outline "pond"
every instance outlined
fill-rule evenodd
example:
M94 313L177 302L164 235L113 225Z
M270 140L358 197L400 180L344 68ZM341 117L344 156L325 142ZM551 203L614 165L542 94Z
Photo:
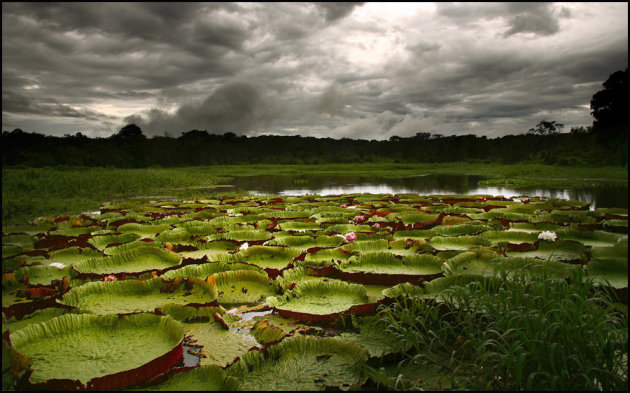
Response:
M628 193L625 186L602 186L574 189L552 188L511 188L480 186L479 182L487 177L472 175L435 175L429 174L409 177L386 178L382 177L303 175L298 177L283 175L272 175L238 176L233 178L231 182L237 192L248 192L254 195L303 195L308 194L329 195L349 193L368 193L375 194L392 193L417 193L423 195L463 194L470 195L479 194L509 197L518 196L538 196L590 202L590 209L613 207L628 208Z

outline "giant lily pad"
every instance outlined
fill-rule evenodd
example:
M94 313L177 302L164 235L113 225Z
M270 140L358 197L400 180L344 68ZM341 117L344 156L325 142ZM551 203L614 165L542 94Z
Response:
M234 258L231 253L237 250L237 246L234 242L221 240L217 240L204 243L195 243L194 245L198 250L184 251L180 252L180 255L185 258L201 259L205 258L209 261L226 261L224 262L234 261Z
M62 279L64 276L70 278L76 275L76 272L72 272L70 266L66 266L60 269L54 266L40 265L34 266L26 266L15 271L15 278L18 280L24 280L25 277L28 277L28 283L32 285L50 285L53 280Z
M113 244L126 243L140 238L140 236L136 234L132 233L124 233L126 234L112 235L104 235L94 236L87 241L93 245L100 250L104 250L107 246Z
M102 254L95 250L89 248L71 247L55 251L49 253L49 264L54 262L61 263L65 265L69 265L86 260L97 257L102 256Z
M28 326L10 334L11 345L19 352L33 358L32 373L28 381L36 386L49 382L46 386L86 388L116 389L134 385L147 378L168 370L181 356L181 342L184 333L181 324L168 317L162 317L152 314L139 314L122 317L115 315L100 316L84 314L66 314L41 323Z
M114 256L91 259L83 262L75 263L74 268L80 273L84 273L107 274L125 272L140 272L154 270L161 270L179 265L181 261L182 257L176 253L164 250L156 247L145 246L131 249L130 251L124 252Z
M292 249L287 247L273 246L252 246L243 250L236 254L239 260L256 265L263 268L280 269L286 268L292 262L294 258L302 253L298 250Z
M473 246L489 246L492 244L488 239L476 236L461 236L455 237L433 236L428 242L431 246L437 250L465 250Z
M275 295L276 292L269 278L266 273L262 273L252 270L235 270L216 273L208 277L208 281L216 286L218 293L218 302L221 304L259 304L265 301L267 297Z
M319 338L303 336L299 336L286 339L275 345L270 346L265 353L258 351L252 351L248 353L228 368L228 373L242 381L244 390L279 390L290 391L336 389L347 390L351 388L358 388L366 379L364 372L364 365L367 360L368 355L366 350L357 344L333 338Z
M222 307L195 307L170 304L164 307L160 311L183 323L183 327L187 335L191 336L196 342L197 352L202 355L200 362L200 366L212 365L224 367L246 353L252 348L259 346L253 336L224 325L227 315Z
M148 386L144 386L141 390L152 391L235 391L242 390L242 383L235 378L228 375L221 367L214 365L209 365L190 369L175 374L170 378L160 384Z
M369 300L366 290L362 285L343 282L342 281L326 282L318 280L309 280L297 284L293 289L286 291L282 296L270 297L266 299L267 304L272 307L281 315L291 317L300 320L331 320L335 318L342 312L347 311L354 307L367 304Z
M188 304L193 303L208 304L217 299L217 292L215 287L199 279L190 278L176 282L177 278L168 282L157 277L146 281L132 280L105 282L90 282L72 289L64 295L60 303L76 307L96 314L123 313L150 311L168 304Z
M398 258L393 254L386 252L375 252L362 255L358 257L353 257L347 261L342 262L339 266L341 278L365 284L376 284L395 285L402 282L409 282L420 283L426 280L431 280L442 275L442 259L438 257L428 254L423 254L409 255L402 258Z
M443 268L445 275L461 274L492 275L494 271L493 263L489 262L497 257L496 253L489 251L478 251L476 252L468 251L457 255L449 259L444 263Z
M585 268L589 276L595 278L597 282L617 288L628 288L628 259L610 258L612 259L603 259L590 261Z
M233 270L252 270L265 274L264 270L256 266L245 263L230 263L221 261L219 262L211 262L195 265L188 265L178 269L169 270L160 276L164 279L173 279L178 276L187 277L193 277L200 278L204 280L209 276L215 273Z

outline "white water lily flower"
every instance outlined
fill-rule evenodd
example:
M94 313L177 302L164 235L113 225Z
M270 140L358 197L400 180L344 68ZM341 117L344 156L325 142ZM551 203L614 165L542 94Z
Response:
M64 264L56 262L52 262L54 263L50 263L49 266L55 267L59 269L62 269L66 266Z
M538 239L551 241L552 242L556 240L557 239L557 235L555 232L547 231L543 231L538 235Z
M247 242L246 242L240 246L239 250L246 250L249 246Z

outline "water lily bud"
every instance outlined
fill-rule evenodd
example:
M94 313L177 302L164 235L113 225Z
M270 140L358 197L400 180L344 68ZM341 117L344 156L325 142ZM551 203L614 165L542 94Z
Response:
M355 241L357 238L356 234L353 232L349 232L351 233L348 233L344 236L346 240L347 241L351 243Z
M115 275L110 275L106 276L103 280L105 282L114 281L118 280L117 279Z
M354 221L358 223L366 221L366 217L362 215L359 215L354 217Z
M246 250L249 246L247 242L246 242L240 246L239 250Z

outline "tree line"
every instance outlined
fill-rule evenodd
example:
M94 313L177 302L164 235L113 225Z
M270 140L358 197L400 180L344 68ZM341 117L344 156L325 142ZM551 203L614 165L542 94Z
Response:
M628 134L587 133L583 132L568 133L509 135L494 139L472 135L450 136L422 133L407 138L395 136L387 140L336 139L293 136L266 136L248 137L227 133L219 135L197 130L188 131L178 138L164 137L124 136L123 131L109 138L88 138L80 134L72 136L57 137L15 130L2 133L2 165L38 167L68 165L132 168L156 166L168 167L181 166L243 164L311 164L377 162L402 162L434 163L462 161L509 164L525 162L564 165L607 165L622 166L627 165Z

